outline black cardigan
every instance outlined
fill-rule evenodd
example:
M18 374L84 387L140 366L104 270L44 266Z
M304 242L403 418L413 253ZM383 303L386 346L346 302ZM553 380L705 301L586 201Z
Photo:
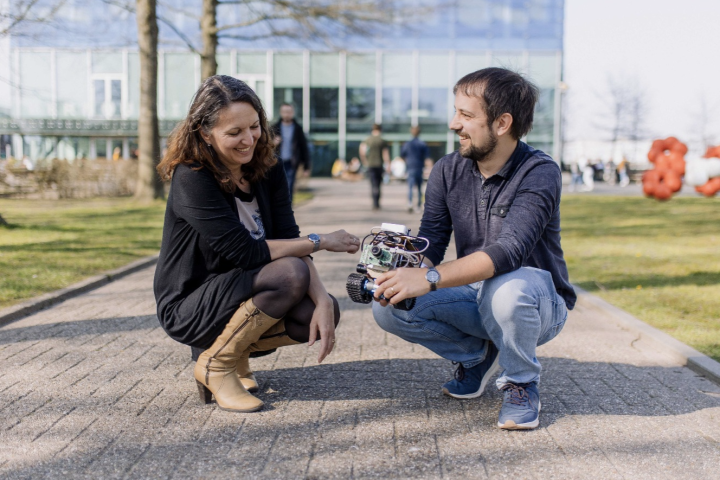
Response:
M194 170L189 165L179 164L174 171L166 211L160 255L155 274L154 285L158 319L169 336L181 343L206 349L220 333L240 304L252 295L252 277L257 270L271 261L269 250L265 240L255 240L240 222L234 195L223 191L210 171L205 168ZM265 230L266 239L286 239L299 237L300 232L291 207L286 176L279 161L269 172L266 178L253 185Z

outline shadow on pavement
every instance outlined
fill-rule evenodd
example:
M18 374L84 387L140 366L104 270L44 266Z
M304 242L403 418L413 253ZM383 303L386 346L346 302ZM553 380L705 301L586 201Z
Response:
M544 369L540 389L543 415L625 415L658 416L686 414L702 409L720 406L720 387L684 368L649 367L593 362L579 362L572 359L547 357L540 359ZM495 412L499 412L502 396L492 381L481 398L468 400L458 400L441 394L441 385L452 377L452 366L449 361L437 360L390 359L352 362L255 372L261 384L261 396L266 402L312 400L336 401L345 400L388 399L399 401L423 399L422 406L410 408L431 409L430 405L425 405L425 399L441 409L461 403L467 408L488 408Z
M147 329L153 329L160 326L156 315L144 315L146 316L118 317L71 321L65 320L54 323L12 328L12 324L0 330L0 345L21 342L28 342L56 338L71 338L83 335L102 334L116 332L124 332Z
M491 385L481 398L461 401L441 395L440 385L451 376L451 365L442 359L388 359L336 363L317 366L255 371L262 385L259 395L269 406L265 413L237 414L220 411L216 405L201 406L195 396L193 379L182 377L170 388L169 378L140 369L123 372L124 383L161 393L140 410L130 394L118 400L100 390L88 397L74 394L72 387L54 395L54 400L43 407L46 416L69 412L78 419L99 418L90 425L92 443L4 471L8 478L24 478L77 476L81 471L96 478L134 478L136 474L147 478L208 477L216 473L247 478L268 477L308 476L307 463L327 461L329 476L348 477L347 467L355 470L355 475L413 476L416 469L433 468L438 455L408 455L401 448L424 448L424 441L471 443L497 449L496 455L504 455L506 444L487 443L493 435L504 434L495 428L502 395ZM682 368L647 367L593 362L584 363L565 358L543 357L543 367L541 428L546 428L571 415L599 417L617 415L656 417L687 414L703 409L720 406L718 387ZM682 444L673 446L659 438L627 437L616 440L611 447L627 453L656 452L663 449L684 450ZM532 449L513 449L517 459L529 460L561 454L554 445L536 444L538 435L518 433L514 441L533 443ZM156 386L139 387L156 380ZM302 465L294 465L296 456Z

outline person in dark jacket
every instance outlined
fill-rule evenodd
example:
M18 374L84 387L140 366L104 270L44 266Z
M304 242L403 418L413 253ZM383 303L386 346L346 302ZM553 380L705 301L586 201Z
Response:
M551 340L560 333L577 298L569 279L560 239L560 200L562 181L560 168L548 155L520 141L531 128L539 90L518 73L500 68L488 68L465 75L455 86L455 114L449 126L460 137L460 149L442 158L434 167L427 184L425 208L418 234L430 242L425 252L428 268L400 268L377 277L376 298L390 298L393 305L406 298L419 297L411 312L382 307L385 301L374 304L373 311L376 321L384 329L414 343L421 344L458 365L455 378L443 384L442 392L455 398L474 398L480 396L496 371L502 371L495 384L504 394L497 427L505 429L532 429L539 425L540 401L538 387L542 367L536 357L536 347ZM441 264L453 232L458 259Z
M280 108L280 114L281 120L273 125L274 140L277 147L277 152L285 171L291 197L291 202L293 194L296 176L298 167L302 165L304 170L304 175L309 175L310 169L310 158L308 147L307 140L301 126L295 121L295 110L292 104L287 103L283 103Z
M401 157L405 160L407 167L408 201L408 212L413 213L413 189L417 188L417 204L418 210L422 210L422 195L423 173L425 162L429 157L429 149L427 144L419 138L421 130L419 126L415 126L411 128L412 140L404 144L401 150Z
M196 363L194 373L202 401L209 403L213 395L221 409L244 412L259 410L264 403L247 392L258 388L248 362L249 355L296 343L321 341L319 362L333 350L335 326L340 317L337 301L327 293L309 256L319 250L355 253L360 239L342 230L324 235L311 234L303 238L293 216L284 170L275 157L272 137L260 99L245 83L232 77L219 75L208 78L196 93L186 119L177 126L168 140L167 152L157 169L163 179L171 179L160 254L154 281L158 319L169 336L178 342L191 346Z

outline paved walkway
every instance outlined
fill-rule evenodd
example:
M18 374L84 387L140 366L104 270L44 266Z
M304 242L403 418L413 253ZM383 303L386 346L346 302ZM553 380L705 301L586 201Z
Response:
M543 367L541 428L531 432L505 432L495 428L501 397L494 389L480 399L461 401L442 396L439 386L451 376L451 365L424 349L385 334L374 324L369 307L348 301L343 284L357 261L356 256L322 253L315 257L329 290L340 299L343 312L336 351L321 365L316 365L317 347L294 346L254 361L266 410L251 414L234 414L198 403L188 348L171 341L158 326L152 292L152 267L0 329L0 477L5 478L464 478L624 478L635 479L720 478L720 388L677 364L672 358L578 305L560 336L538 351ZM304 233L344 228L361 236L382 221L407 224L416 230L420 215L404 213L404 185L386 187L382 213L371 213L367 185L316 181L316 199L298 209L297 216Z

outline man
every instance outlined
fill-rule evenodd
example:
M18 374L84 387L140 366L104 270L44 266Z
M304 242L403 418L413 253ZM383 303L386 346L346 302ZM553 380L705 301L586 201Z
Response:
M427 144L418 138L421 131L419 126L415 126L411 128L412 140L404 144L401 151L401 157L405 160L407 167L408 199L408 212L413 214L413 189L417 188L418 195L417 202L418 210L422 209L422 194L423 172L425 161L429 156L429 150Z
M295 180L298 166L302 165L304 169L304 174L309 177L310 167L309 156L307 140L301 127L295 119L295 111L293 105L288 103L283 103L280 108L280 114L281 120L272 126L275 137L275 143L278 150L279 157L283 164L285 171L289 187L291 202L293 196Z
M373 204L373 210L380 210L381 185L383 180L383 175L386 171L389 172L390 156L388 143L381 137L382 127L378 124L373 124L371 134L365 141L360 144L359 151L361 161L366 166L371 185L371 193Z
M554 338L564 326L568 310L573 308L576 296L569 281L560 241L560 196L562 184L560 168L548 155L519 141L531 128L538 90L520 75L501 68L487 68L461 78L454 88L456 112L449 127L460 137L460 150L443 157L435 166L427 183L425 209L418 235L431 241L425 260L432 268L401 268L379 276L376 300L383 296L393 304L410 297L419 297L414 308L407 312L386 306L384 299L372 306L375 319L382 328L409 341L421 344L458 365L454 379L444 384L441 391L455 398L479 397L498 366L502 371L496 382L504 397L497 426L504 429L531 429L538 426L540 406L538 387L541 367L536 357L536 347ZM458 259L440 265L454 229Z

